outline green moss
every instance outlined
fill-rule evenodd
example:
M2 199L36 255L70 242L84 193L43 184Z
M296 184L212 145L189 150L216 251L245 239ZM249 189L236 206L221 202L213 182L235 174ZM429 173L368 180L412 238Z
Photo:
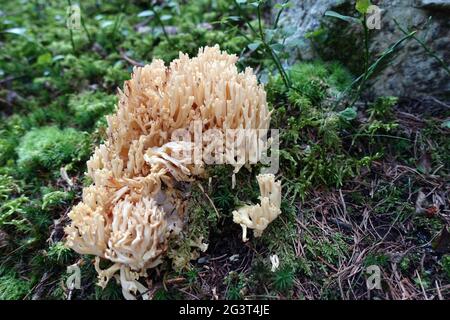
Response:
M446 254L448 255L445 255L441 258L440 263L441 265L445 275L450 282L450 255Z
M78 57L69 54L65 56L61 63L61 67L63 72L63 76L65 80L70 80L74 84L76 84L76 81L81 81L76 85L80 86L80 84L89 84L89 80L95 80L99 78L104 76L108 67L107 61L100 59L97 60L95 56L85 55Z
M54 208L63 206L73 199L73 194L67 192L61 191L55 191L47 193L43 196L42 203L42 208L43 210L54 209Z
M0 207L0 227L7 232L16 232L22 234L28 234L32 233L33 229L33 225L27 218L27 212L29 199L23 196L22 197L14 198L3 202Z
M344 90L351 82L351 77L348 71L347 71L337 63L328 64L318 61L310 63L296 63L289 71L291 81L295 90L292 90L288 93L290 102L295 105L300 103L297 101L305 98L313 105L319 105L327 96L331 97L335 97L339 92Z
M75 162L79 162L86 159L90 152L90 141L89 136L74 129L69 128L61 130L56 127L43 127L30 130L21 140L19 146L15 149L18 156L17 162L22 171L30 174L35 170L51 170L58 169L62 166Z
M179 51L190 55L188 56L192 56L196 55L200 47L217 45L218 43L222 51L224 50L231 54L238 54L249 42L242 36L227 34L221 31L210 30L198 28L194 29L187 28L187 30L183 30L178 34L169 37L170 43L167 39L163 39L153 50L153 57L162 59L167 62L179 57Z
M368 254L364 260L364 265L367 267L373 265L379 266L380 267L385 267L388 265L389 261L389 257L382 253L374 253L372 254Z
M124 65L123 61L119 60L111 67L110 67L106 70L106 74L104 78L105 84L109 87L114 89L118 87L122 87L124 82L125 81L130 79L131 74L131 70L127 70ZM111 100L111 98L106 98L106 100ZM108 110L112 112L112 109Z
M31 282L27 279L20 278L17 274L12 271L9 271L2 268L0 271L0 300L19 300L24 298L29 292L31 288Z
M41 241L47 239L46 231L51 223L51 219L49 215L41 211L40 210L40 205L35 201L30 201L29 197L21 196L16 198L12 198L5 201L0 205L0 229L10 235L9 240L9 248L14 248L16 249L15 253L20 254L39 245Z
M377 98L375 102L371 104L370 104L369 108L370 116L380 120L392 120L393 116L393 108L398 102L398 98L396 97L388 96L386 97L381 97Z
M288 266L279 270L274 273L273 278L274 288L279 291L282 292L286 292L292 289L293 285L294 285L295 275L295 270Z
M321 58L327 61L340 61L354 74L360 74L363 70L363 56L361 53L363 50L363 30L362 26L330 17L324 17L321 22L321 26L312 32L307 36L316 52ZM343 3L332 10L350 16L357 16L352 3L348 2Z
M26 129L25 124L24 118L18 115L13 115L5 119L0 122L0 165L5 165L9 161L14 160L16 156L15 149L19 141L19 137L23 135Z
M12 177L7 175L0 175L0 199L3 201L9 198L12 193L17 190L18 190L18 186Z
M186 211L188 215L188 223L183 231L183 236L170 240L169 245L168 256L172 261L172 268L179 272L185 269L189 269L190 262L193 258L198 257L199 250L198 246L201 242L208 241L210 235L210 231L216 227L217 225L218 218L214 210L208 202L204 195L201 191L198 186L194 186L188 206Z
M46 252L46 256L49 262L53 264L61 265L62 266L66 266L70 262L74 255L74 252L69 248L62 242L56 242L49 246L49 247Z
M15 140L11 139L0 138L0 162L1 164L6 163L8 159L10 159L14 157L14 150L15 146L14 141Z
M244 290L246 286L246 281L247 281L245 276L243 273L239 273L232 271L225 277L224 282L224 283L227 287L225 295L225 298L229 300L238 300L242 299L244 294Z
M68 106L75 116L74 121L77 125L84 129L91 129L101 117L112 112L117 102L116 96L107 94L102 92L85 91L77 95L72 96L69 101Z
M432 291L434 281L449 278L449 256L438 257L427 245L444 227L440 214L432 217L415 213L413 197L419 188L439 191L448 179L450 141L445 123L448 112L444 111L435 119L427 119L410 126L398 116L395 97L383 97L362 107L350 107L342 93L353 80L348 71L339 64L320 61L298 63L286 68L294 87L287 89L277 73L273 60L259 48L252 52L247 46L256 40L245 21L258 28L254 6L241 2L245 17L240 17L233 1L223 0L178 1L158 2L153 6L160 14L169 33L167 40L156 18L138 14L149 10L147 3L140 1L122 3L87 0L82 3L82 16L92 41L83 29L73 32L74 48L68 30L61 32L67 5L62 2L24 2L19 16L13 2L4 3L5 19L1 19L0 88L0 226L1 236L0 299L22 299L41 280L44 273L49 275L42 298L65 299L67 292L64 288L67 266L81 258L61 243L63 215L80 195L82 187L91 184L90 178L83 175L86 160L92 150L105 137L106 115L114 111L116 87L129 77L135 62L146 64L156 57L167 62L178 56L180 50L193 56L201 46L219 44L222 49L239 56L238 68L254 67L260 80L265 83L270 106L274 111L270 126L280 129L280 171L277 176L283 183L282 214L268 226L260 238L253 238L243 246L240 239L241 228L232 222L231 212L242 204L258 202L259 190L255 178L258 166L251 172L243 168L237 175L235 189L231 185L231 167L219 166L207 169L212 181L201 181L204 193L195 185L187 190L189 202L185 218L187 222L182 239L169 243L169 258L150 275L155 285L164 280L165 287L155 291L154 299L178 299L186 297L182 286L202 299L211 274L208 264L198 263L199 249L193 244L202 238L211 245L205 255L215 257L247 250L245 270L228 273L231 269L212 275L219 297L239 299L257 294L300 299L304 288L316 297L338 299L342 291L359 293L364 281L357 275L350 291L345 281L337 283L336 271L350 262L350 253L354 244L352 230L334 228L335 213L328 202L339 208L341 200L335 189L341 189L346 206L346 223L360 225L363 212L370 211L370 220L376 231L362 237L358 245L363 250L373 245L373 238L384 231L379 225L393 226L388 239L401 231L409 250L399 263L399 270L412 284L417 268L424 268L422 280ZM331 29L325 24L309 36L324 61L341 61L357 75L362 69L361 30L344 22L332 21L339 27ZM120 286L112 280L104 291L96 285L97 275L90 261L93 257L86 257L81 267L83 290L73 291L73 299L118 299L122 297ZM289 28L263 31L283 63L290 58L281 48L296 45L289 42ZM384 273L390 272L389 254L379 245L376 251L366 255L362 263L382 265ZM74 184L69 192L58 171L64 165ZM181 286L167 283L161 275L187 278ZM280 257L280 268L272 273L269 257L275 253ZM417 161L421 153L429 155L431 166L427 169ZM24 34L12 34L4 31L11 28L23 28ZM385 169L392 165L399 176L393 178ZM420 175L405 170L402 165L415 169ZM182 261L174 271L172 261ZM349 12L345 4L338 12ZM296 283L302 283L302 290L297 290ZM216 277L220 274L227 274L222 280Z
M121 288L119 284L115 281L109 281L106 287L103 290L100 286L95 286L95 299L98 300L119 300L123 297Z

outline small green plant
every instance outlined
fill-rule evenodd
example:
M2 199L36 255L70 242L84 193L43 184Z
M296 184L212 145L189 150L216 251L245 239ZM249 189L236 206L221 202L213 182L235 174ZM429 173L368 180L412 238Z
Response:
M366 256L364 260L364 265L367 267L373 265L375 265L381 267L385 267L388 265L389 261L389 257L384 254L371 253Z
M198 269L194 267L191 267L186 273L186 277L188 281L189 285L194 285L198 279L199 273Z
M295 273L293 268L288 266L285 267L275 272L273 279L274 288L279 291L282 292L286 292L292 288L294 284L295 277Z
M65 246L63 242L56 242L51 245L46 252L46 255L48 259L51 263L63 266L67 265L73 257L73 251L69 248Z
M45 210L52 209L57 207L66 205L73 198L73 194L67 192L61 191L55 191L47 193L43 196L42 203L42 209Z
M23 234L28 234L33 231L33 227L31 222L27 218L27 204L30 200L26 197L23 196L3 202L0 207L0 226L3 230L13 232L17 232Z
M225 277L224 282L225 283L227 287L226 294L226 299L231 300L239 300L243 298L244 293L244 289L246 285L246 279L244 274L235 272L233 272L235 271L231 272Z
M18 190L19 188L14 180L11 176L5 175L1 175L0 173L0 200L5 200L9 198L9 197L13 192Z
M413 33L412 38L413 39L417 42L418 42L420 46L424 49L427 54L435 59L447 73L448 74L450 75L450 70L447 64L432 50L424 43L424 41L419 38L411 31L406 30L405 28L400 25L396 19L394 19L395 24L396 24L400 31L406 35L407 36ZM430 21L432 17L429 17Z
M265 26L262 17L262 11L265 4L265 0L259 0L249 3L245 0L233 0L238 11L239 15L237 20L244 22L247 26L251 33L249 37L241 32L242 35L249 41L248 48L251 52L259 51L264 56L272 60L286 88L291 88L292 82L282 63L280 56L286 45L284 40L288 34L278 26L279 19L283 11L290 6L288 1L275 5L275 9L279 10L272 26ZM256 9L257 20L254 25L247 15L247 5ZM236 20L235 16L223 20L224 23L229 23L230 20Z
M364 46L363 53L363 74L356 78L351 85L347 88L346 93L352 95L353 97L349 106L352 107L360 97L360 96L368 81L373 74L381 69L381 67L386 66L386 61L389 61L403 42L414 37L416 31L406 33L405 36L386 49L378 58L371 62L371 54L369 50L370 44L370 31L367 24L367 16L368 10L371 4L371 0L356 0L355 7L361 16L357 18L343 15L333 11L326 11L325 16L333 17L351 23L361 24L364 31L363 42ZM358 85L355 93L350 91L357 85Z
M399 98L395 97L389 96L387 97L380 97L372 104L368 108L370 116L369 117L369 121L372 119L378 119L387 121L393 118L393 108L397 103Z
M400 267L403 272L408 272L410 267L411 267L412 263L412 259L408 256L404 256L401 261L400 263Z
M450 255L445 255L441 258L440 263L448 280L450 280Z

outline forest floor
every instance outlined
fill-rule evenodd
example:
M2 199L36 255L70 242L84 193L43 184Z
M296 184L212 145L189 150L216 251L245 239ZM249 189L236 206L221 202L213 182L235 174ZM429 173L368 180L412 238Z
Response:
M152 299L450 299L449 175L450 171L450 109L448 104L434 97L419 99L388 97L361 98L355 103L345 94L355 77L345 66L335 61L296 62L284 69L290 82L288 87L276 61L268 54L263 43L251 29L259 26L254 6L223 0L199 2L159 1L151 11L144 2L82 1L80 29L70 29L66 27L67 4L42 1L25 2L19 6L10 1L2 1L0 33L0 299L117 299L122 297L119 286L112 280L104 290L96 286L97 276L90 256L80 256L64 245L64 227L68 222L67 212L80 200L82 188L91 182L85 177L86 161L105 137L106 115L114 111L117 89L128 79L133 68L159 58L168 63L182 51L193 57L201 46L220 44L221 49L239 55L238 68L252 67L265 87L273 114L270 127L280 129L280 170L277 176L283 187L282 213L259 238L242 243L240 226L233 223L231 212L244 203L257 201L258 192L254 171L243 169L236 175L236 187L232 188L231 167L215 166L210 169L211 182L199 181L189 189L187 243L176 248L187 260L182 268L173 266L170 254L163 264L151 270L147 283ZM261 29L272 42L270 48L283 60L287 59L284 50L291 44L284 42L290 30L270 27L270 19L264 14ZM71 291L66 288L67 267L75 263L81 266L82 288ZM193 252L188 240L202 238L210 244L206 252ZM273 272L270 257L278 256L281 265ZM375 283L378 270L380 277L379 287L370 288Z

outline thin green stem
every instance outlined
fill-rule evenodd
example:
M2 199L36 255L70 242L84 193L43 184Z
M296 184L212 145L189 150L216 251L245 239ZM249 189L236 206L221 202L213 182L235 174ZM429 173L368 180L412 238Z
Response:
M286 87L289 88L291 87L291 82L290 84L289 78L284 69L279 58L267 42L266 42L264 34L262 25L261 10L261 3L260 3L257 8L257 14L259 30L259 36L263 45L265 49L270 55L275 64Z
M360 95L364 86L365 86L366 82L378 68L380 64L384 62L387 58L393 54L402 43L410 38L414 37L416 31L407 34L383 52L379 58L373 63L370 66L367 70L367 72L365 72L352 83L349 88L359 81L361 81L356 94L350 106L353 106L356 102Z
M154 6L152 5L151 9L154 14L157 21L160 26L161 26L164 36L166 39L169 45L172 46L174 45L170 39L168 34L166 30L163 22L160 17L159 13L155 10Z
M365 54L364 63L365 73L367 73L369 64L369 55L370 57L369 48L369 30L367 26L367 18L366 14L364 14L363 19L364 36Z
M118 15L117 16L115 20L112 32L112 36L115 42L116 38L117 30L118 29L121 22L122 22L123 14L126 10L128 3L129 2L124 2L120 9L121 13Z
M256 30L247 18L239 4L236 0L233 0L238 10L240 15L245 21L247 25L256 38L258 38L262 44L263 48L263 52L269 55L273 61L281 77L283 82L287 88L292 88L287 74L282 65L282 64L277 55L266 41L265 39L263 26L262 23L261 7L261 3L258 4L257 11L258 26L258 30ZM249 40L249 38L245 36L246 39Z
M72 49L75 55L76 52L75 45L73 37L73 33L72 28L69 27L69 31L71 43ZM72 0L67 0L69 7L71 7L72 6L71 1Z
M274 29L276 29L278 25L280 17L282 13L285 8L284 6L285 6L288 1L289 0L287 0L283 2L282 6L277 15L274 23Z
M415 36L412 37L412 38L419 43L426 52L437 61L438 61L447 73L450 74L450 70L443 60L438 56L437 56L435 52L430 49L422 40ZM394 22L400 30L400 31L406 35L407 33L408 35L408 31L401 27L399 23L398 23L396 19L394 19Z
M231 23L225 21L224 23L230 27L235 31L245 38L248 42L252 42L252 39L251 39L237 27L232 25Z
M256 35L258 35L258 33L255 29L251 24L247 18L239 4L236 0L234 0L234 2L239 12L239 13L244 19L247 25L252 32Z
M292 87L291 86L290 80L283 67L280 60L279 59L275 52L266 44L265 43L266 48L269 52L277 67L280 74L285 85L288 89Z
M86 26L85 21L83 17L81 17L81 24L87 36L89 43L92 44L93 42L93 40Z
M261 12L261 5L259 2L257 9L257 13L258 23L259 31L261 39L262 39L266 38L264 36L262 25Z
M358 87L358 88L357 92L350 105L350 107L353 107L359 97L366 82L368 78L369 60L369 30L367 26L367 17L364 13L363 18L361 21L363 26L364 32L364 71L362 80Z

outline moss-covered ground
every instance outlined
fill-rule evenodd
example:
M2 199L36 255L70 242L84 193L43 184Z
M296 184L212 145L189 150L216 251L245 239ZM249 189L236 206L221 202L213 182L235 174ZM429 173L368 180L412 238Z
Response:
M239 55L239 67L252 66L265 86L273 116L271 127L280 129L280 170L277 175L283 186L282 213L260 237L243 244L240 227L232 222L231 212L243 203L257 201L258 189L255 178L258 168L241 170L236 177L236 187L232 188L230 166L210 167L211 181L199 181L189 189L189 225L185 231L186 241L171 246L184 261L173 263L171 251L164 263L151 271L149 285L153 299L425 299L450 298L449 174L450 170L449 107L435 101L380 96L372 101L359 100L353 106L343 93L356 76L337 61L294 62L286 71L292 85L287 88L277 70L276 61L266 54L242 17L248 17L254 27L258 24L253 5L237 7L235 2L222 0L176 1L156 1L152 7L145 1L81 1L81 28L72 30L66 27L67 1L3 1L0 10L0 299L121 299L120 288L112 281L104 291L94 284L97 280L91 257L78 255L64 246L64 225L68 222L67 213L80 199L82 186L90 183L84 175L86 162L93 150L105 137L106 115L114 111L117 87L130 77L133 66L144 64L158 57L169 63L181 51L194 55L201 46L219 44L223 50ZM77 262L82 266L82 289L71 292L66 288L67 267ZM368 267L373 265L380 267L381 288L367 289ZM203 237L210 245L206 252L196 252L188 240ZM267 29L268 37L286 38L290 30ZM280 262L279 268L272 272L270 257L276 254ZM285 47L272 46L283 60ZM263 20L269 24L270 14L264 14Z

